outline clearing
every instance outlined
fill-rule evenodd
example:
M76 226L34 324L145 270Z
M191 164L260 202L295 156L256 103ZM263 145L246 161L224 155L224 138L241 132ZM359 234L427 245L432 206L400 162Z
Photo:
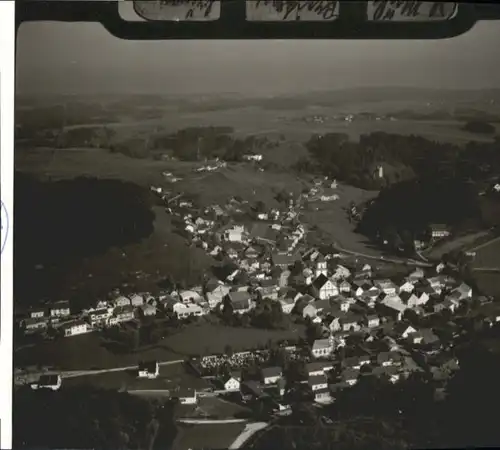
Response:
M178 434L172 446L172 450L186 450L193 449L210 448L214 449L219 448L228 448L244 430L246 425L245 423L229 423L227 424L188 425L178 425Z
M292 330L269 330L250 328L236 328L219 325L204 324L198 325L195 324L164 340L165 344L175 353L194 356L198 355L209 354L222 353L227 345L231 345L233 351L241 351L260 346L265 346L269 341L290 340L296 339L303 335L303 327L297 326Z

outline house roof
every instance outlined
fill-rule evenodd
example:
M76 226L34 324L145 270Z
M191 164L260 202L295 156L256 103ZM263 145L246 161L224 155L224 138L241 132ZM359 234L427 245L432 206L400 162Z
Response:
M282 375L282 368L277 366L272 366L274 367L270 367L264 368L262 370L262 374L264 377L264 378L280 376Z
M38 381L38 385L43 386L54 386L58 384L59 379L58 375L54 374L51 374L47 375L41 375Z
M273 264L278 265L291 265L295 262L296 258L295 256L286 254L284 253L276 253L272 255L272 260Z
M319 290L320 289L330 280L323 274L320 274L313 282L313 287Z
M327 370L331 369L334 365L330 362L322 361L314 361L316 362L311 362L306 364L306 369L307 373L315 372L315 371L328 369Z
M231 303L235 303L248 302L251 298L251 294L247 291L234 291L228 293L228 297L231 302Z
M308 381L309 386L315 386L323 384L327 384L327 377L323 374L319 375L309 376Z
M357 379L359 375L359 370L354 369L350 368L346 368L342 373L341 378L346 381L353 380L357 380Z
M152 360L150 361L143 361L139 363L138 368L139 371L146 371L150 373L154 373L156 371L158 362L156 360Z
M331 347L330 340L328 339L318 339L314 341L312 348L313 350L318 349L330 348Z

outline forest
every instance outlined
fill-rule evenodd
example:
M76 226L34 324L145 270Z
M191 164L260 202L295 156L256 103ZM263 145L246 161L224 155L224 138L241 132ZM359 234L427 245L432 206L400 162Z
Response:
M50 293L54 284L58 284L82 259L103 253L112 246L122 246L139 241L152 233L155 216L151 208L153 199L149 191L134 184L115 180L104 180L82 177L71 180L49 181L41 181L20 172L15 172L15 216L16 230L14 236L14 287L17 304L31 305L34 298L43 298L45 293Z

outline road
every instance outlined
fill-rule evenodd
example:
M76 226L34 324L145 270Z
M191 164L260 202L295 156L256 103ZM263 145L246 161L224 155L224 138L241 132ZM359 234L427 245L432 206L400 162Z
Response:
M386 262L410 266L427 267L433 267L433 264L429 263L415 261L406 259L402 259L386 257L379 257L358 252L348 250L339 246L338 244L334 243L333 245L336 250L340 253L344 253L349 255L354 256Z
M25 384L27 383L18 382L19 379L25 379L28 383L32 380L33 382L37 380L41 375L54 374L60 374L62 378L74 378L78 377L95 375L99 374L115 372L119 372L129 370L134 370L139 369L137 365L133 366L130 366L114 368L95 370L69 371L43 371L30 373L25 375L17 375L15 378L15 384ZM159 367L183 363L185 361L182 359L170 361L159 362Z
M238 449L244 444L257 432L266 428L270 424L263 422L252 423L247 425L244 430L229 447L229 449Z

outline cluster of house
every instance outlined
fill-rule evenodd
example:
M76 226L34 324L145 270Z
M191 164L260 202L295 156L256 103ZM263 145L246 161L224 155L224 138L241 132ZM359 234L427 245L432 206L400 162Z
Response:
M25 317L20 320L20 325L26 334L46 331L50 328L58 331L65 337L78 335L90 332L106 326L112 326L133 320L139 316L145 317L157 315L157 299L147 294L134 294L129 296L117 295L110 301L98 301L96 306L83 311L71 312L70 301L60 301L41 307L30 309Z

